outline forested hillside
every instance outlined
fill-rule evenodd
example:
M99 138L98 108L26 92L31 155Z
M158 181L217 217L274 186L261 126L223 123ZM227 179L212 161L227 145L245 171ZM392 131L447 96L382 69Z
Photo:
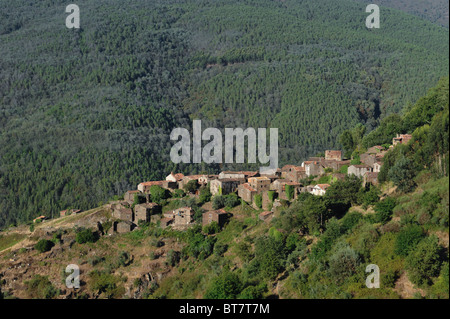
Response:
M168 133L177 126L189 127L193 118L204 119L204 124L219 127L278 127L280 131L280 164L301 162L305 157L328 148L340 147L338 137L343 131L361 123L371 131L385 115L396 112L413 103L443 76L448 74L448 29L395 10L383 9L381 30L368 30L365 26L365 5L350 0L336 1L315 0L301 1L232 1L78 1L81 11L81 30L70 30L65 27L65 2L58 0L28 1L1 1L0 43L0 227L29 219L42 214L49 216L69 207L86 209L136 186L140 181L162 178L172 170L194 172L219 169L205 166L174 166L167 157L171 146Z

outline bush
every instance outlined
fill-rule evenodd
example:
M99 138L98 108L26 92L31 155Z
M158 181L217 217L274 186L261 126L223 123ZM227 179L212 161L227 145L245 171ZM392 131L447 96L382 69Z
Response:
M242 290L238 297L238 299L262 299L263 295L268 290L266 284L261 284L257 286L249 286Z
M257 207L261 209L262 207L262 196L260 194L256 194L254 197L254 202ZM286 188L288 186L287 184Z
M204 297L206 299L236 299L241 291L242 287L242 283L240 281L238 276L234 273L228 272L230 271L225 271L218 277L214 280L208 289Z
M181 198L185 196L185 192L181 189L176 189L173 193L173 197L176 198Z
M396 203L395 199L391 197L387 197L381 201L376 204L374 208L376 214L375 218L377 223L378 222L384 224L388 222L391 219Z
M89 274L90 279L89 284L91 291L96 292L94 293L104 294L106 298L120 298L125 292L124 286L119 286L120 278L106 272L94 271Z
M210 235L218 233L220 230L220 228L217 222L214 221L209 224L204 226L203 229L203 233Z
M343 247L335 252L330 258L329 265L329 269L330 273L334 278L336 282L342 282L343 280L356 273L357 268L360 263L360 259L358 255L352 248L348 247Z
M223 196L221 195L215 195L212 200L212 208L215 210L222 208L225 206L225 201Z
M210 193L209 183L207 187L203 187L200 189L200 193L199 198L200 203L205 203L210 201L212 196L211 191Z
M50 251L54 244L52 241L44 239L40 239L36 245L35 244L35 249L39 251L41 253L45 252Z
M412 282L418 285L431 284L432 282L431 278L439 275L442 262L443 248L439 245L437 236L433 236L422 240L406 259L406 265L409 271L410 277Z
M172 249L170 250L169 250L166 257L166 261L168 265L173 267L177 265L179 263L180 259L180 253Z
M402 230L398 235L395 245L395 251L397 255L403 256L407 256L410 251L412 251L424 236L424 233L421 227L417 225L409 225Z
M235 193L231 193L231 194L224 196L224 206L227 207L232 208L236 206L240 203L240 201L238 197Z
M216 244L214 247L214 254L220 257L224 255L224 254L228 249L228 245L226 244Z
M409 158L403 157L396 161L394 166L389 169L388 174L388 178L397 186L400 191L405 192L409 192L413 190L416 185L414 178L416 175L416 171L413 162Z
M191 180L186 184L183 186L184 190L188 193L195 193L199 186L199 185L197 180Z
M80 229L82 230L78 230L76 236L76 242L80 244L89 243L94 243L97 239L96 235L89 229Z
M368 191L364 193L363 197L363 201L362 199L364 205L373 205L377 203L378 203L379 200L380 190L376 187L372 185L371 185L369 190Z
M342 227L343 232L348 232L356 226L363 217L363 216L361 213L357 212L350 212L352 213L348 213L341 219Z
M27 291L31 298L44 299L50 299L55 297L59 293L53 286L49 280L47 276L35 275L30 281L26 281L25 284L27 287Z

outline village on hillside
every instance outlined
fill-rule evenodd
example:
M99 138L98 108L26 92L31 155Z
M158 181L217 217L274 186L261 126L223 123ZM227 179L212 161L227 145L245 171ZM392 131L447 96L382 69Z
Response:
M392 144L387 148L379 145L371 147L361 155L357 165L354 160L344 159L341 150L326 150L323 157L312 157L305 161L300 166L290 165L277 169L274 175L266 175L256 171L224 171L217 175L186 175L171 172L163 181L148 181L140 183L135 190L130 190L125 193L123 200L109 203L107 207L111 209L114 222L109 233L124 233L132 231L142 222L159 223L162 228L171 227L178 230L183 230L196 223L194 219L194 210L190 207L182 207L163 213L161 205L151 201L150 190L154 185L173 193L186 188L189 183L195 185L194 195L198 195L201 188L209 187L211 196L236 193L239 198L255 208L264 210L258 217L264 221L270 221L281 200L294 200L302 193L309 193L316 196L323 196L331 185L327 183L313 183L319 180L325 175L332 175L330 180L345 179L345 175L354 175L362 180L363 185L371 184L378 185L378 175L383 164L383 157L389 150L399 144L407 144L412 137L408 134L401 134L393 138ZM215 222L222 227L229 216L224 209L206 211L202 215L202 225L205 226ZM61 217L80 213L82 211L73 209L59 212ZM137 197L144 198L143 202L136 203ZM41 215L40 219L46 219Z

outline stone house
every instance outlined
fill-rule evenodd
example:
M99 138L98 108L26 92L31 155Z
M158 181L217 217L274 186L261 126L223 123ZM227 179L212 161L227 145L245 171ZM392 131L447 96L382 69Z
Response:
M377 154L383 151L384 151L384 147L377 145L375 146L373 146L369 148L368 149L366 153L369 154Z
M178 187L179 189L183 189L190 181L194 181L193 180L198 182L198 181L201 176L202 175L191 175L189 176L184 176L178 183Z
M207 185L209 182L218 178L218 175L201 175L198 180L198 183L201 185Z
M136 194L138 195L142 193L138 190L128 190L124 195L124 201L128 202L130 204L134 203L134 197Z
M261 176L263 177L252 177L248 178L248 184L259 193L261 193L270 189L270 184L271 182L269 178L265 176Z
M322 196L325 195L327 188L328 188L332 185L326 184L318 184L314 186L311 193L314 195L318 196Z
M217 222L220 227L223 227L227 219L228 215L223 209L218 209L220 210L211 211L203 213L202 218L202 225L204 226L209 224L213 222Z
M280 182L275 184L274 186L278 187L277 192L280 199L283 199L288 200L287 194L286 191L286 186L288 185L293 187L294 189L293 199L296 199L298 194L301 192L301 184L299 183L283 180L280 180Z
M245 184L240 184L238 187L238 196L242 199L248 203L252 203L253 201L254 195L258 194L257 193L257 191L253 188L251 187L249 183L243 183Z
M348 165L349 165L351 161L349 160L344 160L340 161L336 160L326 160L324 159L320 161L320 164L325 168L330 168L335 171L339 171L343 166Z
M135 213L135 222L137 223L140 221L149 222L151 219L151 215L160 213L161 211L161 206L155 203L143 203L145 204L141 204L135 205L134 209Z
M116 206L113 211L113 217L120 220L132 222L134 221L134 215L132 209L121 205L116 205Z
M285 178L292 182L298 182L301 180L306 178L307 177L306 172L306 168L301 166L290 166L285 173Z
M131 232L134 228L134 224L128 221L123 221L117 221L115 222L113 227L115 232L120 233L126 233Z
M218 177L220 179L244 179L247 181L248 178L253 177L257 177L259 176L259 172L257 171L224 171L220 173Z
M324 174L324 168L322 164L319 163L321 162L315 161L305 161L304 164L306 175L307 176L319 176Z
M150 181L148 182L144 182L139 184L137 188L141 192L147 194L150 192L150 188L155 185L169 190L172 191L178 188L178 186L177 182L169 181Z
M350 165L348 169L348 175L354 175L360 178L362 178L363 177L365 173L370 172L372 171L372 167L365 165Z
M367 172L363 177L363 184L364 188L367 184L377 185L378 183L378 177L379 173L377 172Z
M219 194L226 195L237 191L239 185L244 183L246 182L245 178L239 179L234 179L231 178L227 179L220 179L212 180L210 183L210 191L213 196L217 194Z
M174 226L187 226L191 225L194 221L194 217L193 219L195 213L191 207L183 207L177 209L173 211L174 219Z
M331 160L338 161L342 161L342 153L341 151L333 150L326 150L325 153L325 160Z
M381 170L382 163L378 161L376 162L372 165L373 169L372 172L377 173L379 173Z
M397 134L397 135L394 139L393 137L392 145L395 146L398 144L406 144L412 139L412 135L408 134Z
M373 166L373 165L377 160L376 154L371 154L367 152L360 155L360 161L364 164L368 166Z
M180 182L183 178L185 176L181 173L174 174L172 171L166 178L165 180L171 182L177 183Z

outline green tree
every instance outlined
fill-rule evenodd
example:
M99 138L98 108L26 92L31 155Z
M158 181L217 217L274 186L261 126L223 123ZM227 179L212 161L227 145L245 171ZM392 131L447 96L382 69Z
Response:
M188 193L195 193L199 187L198 181L196 180L190 180L189 182L185 184L183 188Z
M151 200L154 202L159 203L166 199L170 197L170 192L167 190L157 185L152 185L150 188Z
M416 246L421 240L425 236L422 228L418 225L412 224L414 225L409 225L402 229L398 235L396 240L395 247L395 251L398 255L403 256L407 256L410 251L414 250Z
M439 245L438 239L435 235L422 240L406 259L406 263L412 282L419 285L427 284L431 284L433 277L437 277L440 273L441 265L443 261L443 247Z
M414 166L412 161L408 158L403 156L396 162L394 166L389 169L388 178L397 186L400 191L405 192L409 192L413 190L416 185L414 178L416 175L416 169Z
M45 252L50 251L54 244L52 241L44 239L40 239L42 240L39 240L37 244L36 244L34 248L41 253Z
M92 230L88 229L80 229L82 230L78 230L76 236L76 242L80 244L88 243L92 243L96 241L97 239L97 237Z
M376 204L374 208L376 215L375 217L377 222L385 224L386 223L391 219L396 203L395 199L391 197L386 197L386 198Z
M242 284L237 274L229 271L224 271L221 275L214 279L212 283L208 288L204 297L206 299L236 299L240 292L242 288Z

